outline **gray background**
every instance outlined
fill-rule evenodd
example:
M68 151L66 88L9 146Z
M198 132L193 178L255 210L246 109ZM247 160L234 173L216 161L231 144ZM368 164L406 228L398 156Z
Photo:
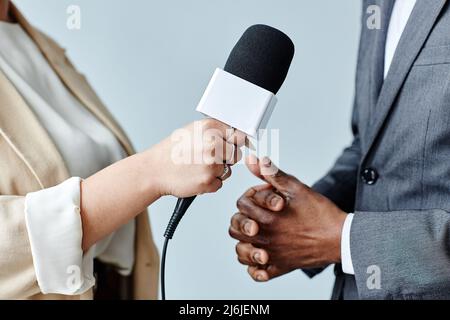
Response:
M215 68L223 66L230 50L247 26L257 23L265 23L281 29L291 37L296 46L296 55L286 81L279 93L279 102L270 123L270 128L280 128L280 163L282 168L310 184L320 177L331 165L342 148L350 142L350 116L359 29L360 0L337 1L333 0L147 0L122 1L118 0L15 0L18 6L32 23L52 36L65 48L76 66L86 75L100 96L126 130L138 150L144 150L171 133L174 129L200 117L194 110ZM236 261L233 240L229 238L227 231L231 215L235 212L235 201L249 186L260 183L241 165L234 168L234 175L218 194L199 197L183 221L169 249L167 273L167 293L169 298L186 299L329 299L334 277L331 268L313 280L309 280L303 273L296 272L264 284L254 283L246 273L246 269ZM176 199L167 197L150 207L153 232L158 247L162 244L164 230ZM81 30L71 31L66 28L66 7L72 4L79 5L82 13Z

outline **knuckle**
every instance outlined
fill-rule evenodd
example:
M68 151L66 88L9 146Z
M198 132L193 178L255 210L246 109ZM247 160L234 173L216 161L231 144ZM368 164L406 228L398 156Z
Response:
M202 124L203 124L205 128L214 128L215 126L216 121L212 119L204 119L202 120Z
M217 179L218 183L216 184L214 190L215 188L214 192L215 192L221 189L223 185L222 181L221 181Z
M305 184L300 181L295 177L293 176L289 176L291 177L290 182L296 189L302 192L309 190L309 187Z
M229 228L229 233L230 237L239 241L241 240L242 236L240 232L231 226Z
M270 225L274 223L275 222L275 218L274 214L267 213L262 215L260 220L261 224L266 225Z
M238 243L237 245L236 243L235 250L236 253L239 257L240 255L240 243Z
M230 237L235 238L236 238L236 237L235 233L236 234L235 230L231 227L229 227L228 232Z
M237 206L240 211L245 213L250 211L250 202L251 200L246 196L242 196L237 202Z
M285 177L286 179L284 180L288 180L289 179L289 175L287 175L282 171L279 169L273 174L273 177L279 179Z
M264 197L264 201L266 205L266 206L270 208L271 206L271 202L274 196L274 195L270 190L269 193L268 191Z
M239 206L246 207L248 206L249 198L254 196L256 193L257 192L255 188L253 187L251 187L238 199L236 204L239 209Z
M274 265L269 265L266 270L267 270L268 278L269 280L273 278L274 275L278 272L278 268Z
M300 193L305 191L305 187L302 183L298 182L291 182L290 184L293 189L297 192Z
M305 187L300 185L297 185L295 189L293 190L295 190L293 195L299 199L306 199L308 197L309 193Z
M210 165L205 165L203 169L203 172L201 177L201 181L206 184L209 184L207 183L211 182L212 172Z
M202 154L202 164L206 167L202 168L204 169L204 171L208 172L209 168L210 165L214 163L214 157L212 155L205 152L205 153Z
M201 179L200 182L203 187L209 186L209 185L211 181L211 176L208 174L204 174Z
M212 152L215 148L215 142L210 140L212 139L211 138L207 136L205 136L202 146L203 153L206 154L211 154Z
M234 225L238 223L239 219L239 213L235 213L231 218L230 221L230 225Z
M212 184L217 180L216 178L214 166L210 166L206 169L207 171L205 175L205 180L208 184Z
M241 196L236 202L236 205L238 209L240 209L244 208L244 204L246 200L246 197L245 196Z
M209 166L213 165L215 161L215 157L214 153L210 150L203 150L202 154L203 164L207 167L204 169L208 170L209 168Z

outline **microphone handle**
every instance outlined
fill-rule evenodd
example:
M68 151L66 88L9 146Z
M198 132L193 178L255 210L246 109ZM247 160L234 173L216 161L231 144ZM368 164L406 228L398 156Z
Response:
M196 197L197 196L191 196L193 197L183 198L179 198L176 205L172 216L165 231L164 236L167 239L172 239L173 236L179 223L186 212Z

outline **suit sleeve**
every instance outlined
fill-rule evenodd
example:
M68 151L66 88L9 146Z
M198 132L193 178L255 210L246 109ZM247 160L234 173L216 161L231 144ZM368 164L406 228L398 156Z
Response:
M450 213L439 209L432 210L410 210L391 212L355 212L350 232L350 245L356 281L360 298L365 299L419 299L450 298Z
M13 196L0 196L0 299L22 299L31 296L40 292L35 273L25 218L25 197Z

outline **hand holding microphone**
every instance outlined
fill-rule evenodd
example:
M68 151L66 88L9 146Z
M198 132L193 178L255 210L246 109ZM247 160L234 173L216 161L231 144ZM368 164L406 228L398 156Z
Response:
M190 124L183 128L178 130L154 147L152 151L154 159L158 159L156 171L160 173L157 183L160 187L159 195L173 195L181 198L215 192L221 188L224 181L231 176L231 166L239 162L242 157L242 153L240 149L245 143L245 134L233 129L219 121L212 119L204 119Z
M81 182L81 213L83 232L83 250L87 250L94 244L132 219L161 197L167 195L173 195L179 197L187 197L217 191L231 174L230 166L239 161L242 156L239 146L243 145L245 136L216 120L206 119L191 124L182 129L176 130L173 134L154 146L147 150L124 159L98 172ZM177 150L182 154L179 162ZM232 132L227 136L228 131Z

